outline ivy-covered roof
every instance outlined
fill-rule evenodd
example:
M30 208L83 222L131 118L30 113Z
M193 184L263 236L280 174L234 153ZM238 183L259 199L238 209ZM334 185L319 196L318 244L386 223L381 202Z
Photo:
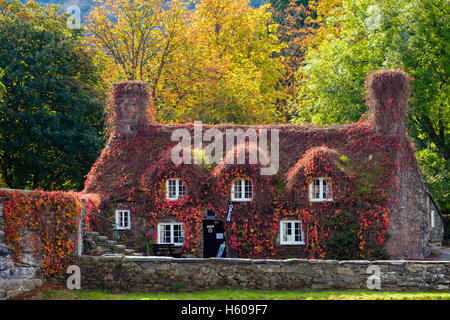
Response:
M367 123L336 126L267 125L257 126L237 126L231 125L203 126L203 132L213 127L222 132L225 150L225 135L226 129L247 129L254 128L258 134L258 129L279 129L279 172L274 176L267 176L278 184L285 184L299 176L303 176L310 168L306 168L304 164L308 157L319 157L323 155L330 163L331 169L340 172L353 180L357 180L359 187L354 190L369 196L377 194L384 190L378 190L394 173L394 155L401 142L399 136L381 136ZM149 126L147 130L141 132L131 139L111 139L89 174L86 183L85 191L91 193L99 193L106 197L110 196L125 199L134 192L146 187L143 183L143 178L147 178L145 184L149 185L148 176L148 171L168 170L170 165L174 171L176 167L200 165L171 165L170 155L170 150L178 143L171 141L172 132L176 129L187 129L193 137L193 124L173 124L169 125L159 124ZM212 177L218 169L213 166L203 169ZM230 166L238 168L246 165L235 164ZM207 146L210 142L203 142L203 147Z

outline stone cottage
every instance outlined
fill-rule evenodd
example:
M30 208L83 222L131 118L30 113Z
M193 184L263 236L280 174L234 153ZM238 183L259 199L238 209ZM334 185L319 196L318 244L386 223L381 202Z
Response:
M389 70L374 73L368 81L368 113L357 123L341 125L319 126L286 124L245 126L239 125L158 124L153 121L146 85L141 82L117 83L114 87L114 131L108 143L88 175L84 194L99 196L99 206L87 210L90 229L118 238L120 242L141 250L150 243L154 253L161 254L163 249L169 247L182 256L212 257L221 256L249 258L335 258L339 259L424 258L443 240L443 221L427 191L405 128L409 83L407 75L401 71ZM265 170L274 165L276 170ZM99 219L100 214L108 219Z

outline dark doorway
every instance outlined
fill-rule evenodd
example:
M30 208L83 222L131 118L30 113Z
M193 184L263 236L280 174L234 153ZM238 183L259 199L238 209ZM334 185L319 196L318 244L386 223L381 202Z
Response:
M225 244L224 229L224 223L219 220L203 220L203 255L205 258L212 257L217 257L218 252L221 244ZM226 248L223 252L222 257L226 257Z

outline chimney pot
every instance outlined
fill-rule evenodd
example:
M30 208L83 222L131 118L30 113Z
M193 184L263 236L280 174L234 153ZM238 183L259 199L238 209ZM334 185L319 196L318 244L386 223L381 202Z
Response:
M144 131L152 121L148 112L149 108L149 96L146 83L138 81L127 81L113 84L114 88L113 94L114 98L115 113L114 116L114 126L115 134L117 137L125 139L133 137L140 132Z
M407 106L409 95L409 77L403 70L386 70L384 71L377 71L370 76L368 86L369 117L378 134L383 135L394 135L403 134L405 130L405 121L407 114Z

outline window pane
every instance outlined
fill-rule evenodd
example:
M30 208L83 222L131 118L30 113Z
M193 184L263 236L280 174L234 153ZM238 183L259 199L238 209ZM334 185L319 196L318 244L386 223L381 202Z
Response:
M327 198L331 198L332 196L332 188L331 181L329 180L327 180Z
M179 197L184 197L186 194L186 188L184 184L183 185L183 181L179 180Z
M289 236L292 234L291 223L287 222L286 225L286 234Z
M127 228L128 226L128 212L125 212L124 210L123 215L123 227Z
M286 231L287 229L288 223L284 222L282 222L283 229L283 233L282 236L283 240L281 241L286 242L288 241L288 236Z
M316 179L314 180L313 189L313 195L314 199L320 199L320 180Z
M326 179L324 179L322 180L323 190L323 196L322 194L323 199L327 199L328 197L328 184Z
M182 225L178 224L174 225L173 224L174 236L174 243L181 243L183 242L182 235Z
M176 180L171 179L169 180L168 181L168 198L172 199L176 198Z
M253 194L253 190L252 186L251 181L247 180L245 180L245 198L247 199L251 199Z
M164 225L164 243L171 243L171 226L169 224L165 224L167 225Z
M300 242L302 241L301 236L301 223L299 222L295 222L294 237L294 241L296 242Z
M118 216L117 223L119 227L122 227L123 225L123 213L122 211L118 211Z
M234 184L234 198L239 199L243 198L242 197L242 187L240 179L239 181L235 181Z
M160 225L159 228L159 241L160 243L164 243L165 241L165 230L164 225Z

